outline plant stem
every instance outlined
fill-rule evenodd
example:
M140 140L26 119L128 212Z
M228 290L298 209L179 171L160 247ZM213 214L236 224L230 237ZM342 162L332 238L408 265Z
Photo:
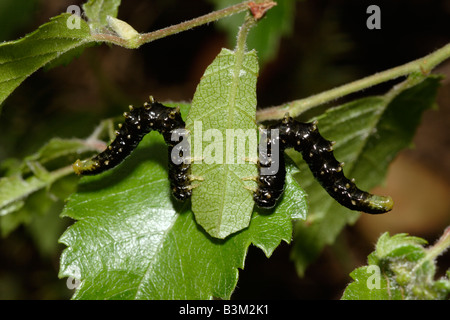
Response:
M237 38L236 46L235 50L237 55L242 55L245 53L246 49L246 42L248 34L250 30L256 23L255 19L253 17L249 16L247 16L245 21L243 25L240 27Z
M450 246L450 226L445 229L445 230L443 234L439 240L431 247L427 249L427 252L426 259L431 260L433 260L440 255L446 251Z
M347 95L402 76L406 76L415 72L420 72L424 74L428 73L439 64L450 57L450 44L447 45L424 57L405 64L361 79L335 88L303 99L293 101L282 105L259 110L257 113L257 120L262 121L280 119L288 112L293 118L312 108L319 106Z
M427 249L426 250L426 255L419 261L418 262L411 271L412 272L414 273L421 268L424 263L433 261L435 259L440 255L444 253L450 246L450 226L445 229L445 230L443 234L439 240L432 246Z
M148 33L140 34L134 39L124 39L116 35L100 33L91 35L95 41L115 44L126 48L135 49L146 43L184 31L194 28L198 26L212 22L235 14L248 10L250 2L246 1L217 11L215 11L210 13L163 29ZM269 0L264 2L270 2Z

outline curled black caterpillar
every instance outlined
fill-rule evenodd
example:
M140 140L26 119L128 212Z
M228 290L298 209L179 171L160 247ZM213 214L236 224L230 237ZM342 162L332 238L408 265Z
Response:
M173 155L176 154L189 151L180 149L181 145L173 137L178 130L178 137L186 134L184 130L185 125L178 108L171 108L154 101L151 96L150 103L145 103L144 106L136 108L130 106L130 112L124 112L125 122L119 125L119 130L116 131L116 137L104 151L92 158L84 161L77 160L73 166L75 172L79 175L95 175L110 169L121 163L137 146L144 136L154 129L162 134L169 150L169 179L171 183L172 193L177 200L184 200L190 196L192 191L190 186L189 173L190 165L179 161L173 161Z
M361 190L355 185L354 180L350 180L345 177L343 171L343 163L338 163L333 154L333 147L334 143L325 139L321 136L317 127L317 122L307 123L298 122L287 115L282 121L267 128L267 137L263 143L267 143L266 151L260 152L258 187L254 195L254 200L258 206L268 208L273 207L283 191L285 180L285 173L283 151L288 148L293 148L302 154L303 158L308 165L315 178L329 194L333 198L342 205L350 209L373 214L385 213L392 209L393 203L391 198L371 194ZM274 161L280 161L274 167L279 167L278 172L271 172L269 168L274 165ZM272 150L279 149L279 157L273 157ZM270 171L264 174L262 172L265 168Z
M302 153L304 159L310 168L314 176L323 187L336 201L347 208L373 214L384 213L392 209L393 203L390 197L377 196L358 189L353 180L347 179L343 173L343 163L338 163L333 154L333 143L323 138L318 131L316 123L301 123L286 115L282 121L267 128L267 136L263 139L259 149L260 159L258 166L259 173L257 181L258 185L253 197L257 206L264 208L270 208L274 206L284 190L286 170L285 169L284 150L290 147ZM178 109L170 108L156 102L151 98L149 103L145 103L143 107L136 108L130 107L130 112L124 113L125 121L116 132L116 137L106 150L91 159L82 161L78 160L73 165L74 171L80 175L94 175L110 169L118 165L131 153L146 134L153 130L160 132L168 145L169 157L169 177L173 196L179 200L184 200L190 197L192 193L192 187L190 183L190 162L175 161L184 157L189 157L189 146L178 143L174 136L178 132L178 138L188 133L184 130L185 124Z

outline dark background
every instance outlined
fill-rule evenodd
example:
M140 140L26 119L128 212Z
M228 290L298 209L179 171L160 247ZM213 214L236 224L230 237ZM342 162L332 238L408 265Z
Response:
M136 51L103 45L87 49L82 55L67 66L37 72L24 82L5 102L0 120L0 160L12 157L22 158L34 152L52 137L87 137L102 118L121 114L128 104L141 104L151 94L161 101L190 101L203 71L222 47L233 48L225 33L214 24L204 26L145 45ZM276 57L262 65L257 89L259 107L266 107L305 97L424 56L450 42L450 1L441 0L375 1L348 0L338 1L311 0L296 2L294 23L291 33L282 38ZM290 245L282 244L268 260L258 248L250 247L244 270L240 271L240 279L233 298L316 299L339 299L349 279L348 274L356 267L366 263L366 258L381 232L388 231L392 234L402 232L423 237L433 244L450 222L450 104L448 76L443 82L438 98L439 110L427 111L414 141L415 148L401 153L391 166L386 186L374 191L392 196L396 203L395 211L382 217L364 216L353 226L346 228L333 246L327 247L317 261L310 266L303 278L299 278L290 259ZM64 280L57 279L59 256L63 246L59 245L46 252L39 250L26 228L20 228L0 242L0 299L66 299L72 295ZM149 32L205 14L214 9L209 1L158 0L152 1L123 1L119 11L119 18L126 21L140 32ZM15 10L6 10L7 1L0 8L0 41L17 39L32 31L73 4L81 5L82 1L40 0L13 1ZM376 3L381 9L381 30L367 30L366 25L366 7ZM347 98L383 93L396 82L390 82L353 95ZM449 254L439 258L440 274L450 266ZM434 72L449 75L450 65L448 61L438 67ZM61 231L70 222L61 220Z

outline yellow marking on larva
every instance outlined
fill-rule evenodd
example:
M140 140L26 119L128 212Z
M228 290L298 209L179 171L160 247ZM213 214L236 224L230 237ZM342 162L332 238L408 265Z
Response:
M153 96L151 94L149 97L150 104L151 102L153 104L155 101Z
M254 164L258 164L259 162L259 158L248 157L244 157L240 159L243 160L245 162L249 162Z
M348 183L346 183L345 188L348 189L350 188L350 184Z
M123 126L123 124L121 122L119 125L118 123L118 127L120 130Z
M176 113L177 115L177 110L175 109L171 111L168 116L169 116L170 119L175 119Z
M356 205L356 201L355 200L351 200L352 205L356 206L354 205Z
M201 156L203 157L190 157L190 163L195 162L201 162L206 159L204 158L206 157Z
M204 178L200 176L188 175L188 179L190 182L195 181L204 181Z
M134 109L133 105L129 105L129 110L131 111L135 110Z
M72 166L72 167L74 171L77 175L81 175L82 168L83 164L82 166L82 161L78 159Z
M131 139L131 135L127 135L127 139Z
M252 187L246 186L244 184L243 188L249 190L252 194L257 192L257 189Z
M107 167L109 165L109 161L107 160L105 160L104 163Z
M200 186L200 184L193 184L186 187L188 188L186 189L191 190Z

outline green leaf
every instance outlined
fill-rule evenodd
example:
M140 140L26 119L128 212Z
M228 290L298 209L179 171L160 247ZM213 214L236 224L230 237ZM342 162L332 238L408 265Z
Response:
M354 281L347 286L342 298L346 300L377 300L382 299L386 300L413 299L448 299L450 295L450 282L447 276L434 281L436 270L434 258L450 246L450 229L447 229L442 238L433 247L426 249L422 246L427 242L423 239L405 234L398 234L391 237L388 233L384 233L378 240L375 251L369 255L368 260L369 265L355 269L350 275Z
M299 169L297 167L290 157L286 155L286 174L285 189L282 195L281 199L279 199L275 209L277 211L283 211L290 215L292 219L298 219L305 220L307 215L308 210L307 201L306 202L307 195L297 180L300 173Z
M379 264L383 259L387 259L404 258L410 261L417 261L424 256L424 252L422 246L428 243L422 238L410 236L406 234L397 234L391 237L390 237L388 233L384 233L378 240L376 247L376 251L371 255L369 259L372 264Z
M90 23L94 29L108 26L107 19L108 16L117 17L119 7L121 3L121 0L90 0L82 6L88 19Z
M90 34L90 30L88 24L79 18L79 27L71 29L69 27L71 19L76 19L69 14L63 14L56 17L52 18L50 22L41 26L34 32L18 40L0 44L0 105L13 92L15 88L34 72L62 56L82 47L85 47L93 43Z
M42 190L47 192L55 182L73 173L73 171L68 161L72 161L69 156L78 155L88 151L92 151L92 148L81 140L75 139L65 139L55 138L50 141L34 154L27 157L20 163L16 163L10 170L11 174L7 176L0 178L0 215L2 226L2 234L5 235L9 233L22 223L31 221L31 215L38 210L26 210L26 205L32 195L37 192ZM49 172L43 165L55 160L62 160L63 166ZM50 207L54 201L49 201L49 206L44 206L46 194L36 198L42 199L41 211L45 211L43 207ZM72 183L74 185L76 181Z
M256 84L258 72L258 63L255 51L245 53L242 58L235 52L227 49L223 49L206 70L194 96L189 114L186 120L186 129L190 131L192 150L191 155L194 159L191 169L192 175L202 180L194 182L197 186L193 189L192 198L192 209L198 222L211 236L223 239L233 233L246 228L249 224L254 204L252 192L245 188L255 188L255 181L243 179L257 176L257 168L254 163L250 163L244 158L257 159L257 129L255 120L256 108ZM245 150L240 150L239 144L245 145Z
M48 239L53 239L55 244L57 239L62 231L60 228L58 237L55 237L57 231L51 227L60 225L60 220L54 214L51 219L47 217L50 212L61 212L66 197L73 192L77 184L78 178L70 174L74 171L68 167L52 172L48 172L36 162L33 165L46 173L24 179L18 174L0 179L0 190L2 205L0 209L0 232L3 237L7 236L19 226L25 224L28 231L32 231L36 238L37 243L45 242L45 248L53 247ZM41 222L48 227L44 235L35 228L33 228ZM49 253L50 250L43 250Z
M161 137L154 132L145 137L134 152L120 165L114 169L96 176L83 178L78 191L70 197L62 215L78 220L62 236L60 241L68 246L61 256L60 277L72 277L82 281L73 299L210 299L214 297L225 299L229 298L236 286L238 278L238 268L243 268L247 249L252 243L262 249L268 257L281 241L289 242L292 234L291 214L283 210L274 210L267 214L254 214L249 227L222 240L211 237L196 223L188 201L184 203L175 202L170 194L170 186L167 176L167 149Z
M71 139L53 138L48 142L39 150L34 154L29 156L24 159L24 162L35 161L39 161L39 163L44 164L49 162L55 159L72 155L79 155L85 152L90 151L95 151L94 149L82 140L78 139Z
M342 298L344 300L359 300L357 299L366 300L396 300L401 299L401 291L397 290L397 288L393 288L390 290L388 281L386 279L382 274L379 267L375 265L371 265L362 267L355 270L350 274L351 278L355 280L355 282L351 283L346 289Z
M0 179L0 216L4 216L21 208L23 204L23 199L33 193L50 185L55 181L60 178L67 175L70 169L62 169L48 174L45 180L34 176L24 179L21 176L17 175L6 177Z
M321 133L326 139L336 141L335 150L335 155L338 160L345 162L344 172L347 177L356 179L357 185L364 190L369 190L382 182L386 174L388 166L399 151L410 146L416 128L419 123L422 113L433 105L440 80L439 76L430 76L425 79L408 87L395 88L385 96L369 97L354 101L333 109L319 117L318 127ZM295 224L294 244L292 254L299 274L303 274L308 264L317 257L325 245L333 243L336 237L346 224L355 222L359 216L358 212L353 212L341 206L332 199L315 180L298 153L288 152L300 168L299 182L308 194L308 200L310 208L307 222Z

